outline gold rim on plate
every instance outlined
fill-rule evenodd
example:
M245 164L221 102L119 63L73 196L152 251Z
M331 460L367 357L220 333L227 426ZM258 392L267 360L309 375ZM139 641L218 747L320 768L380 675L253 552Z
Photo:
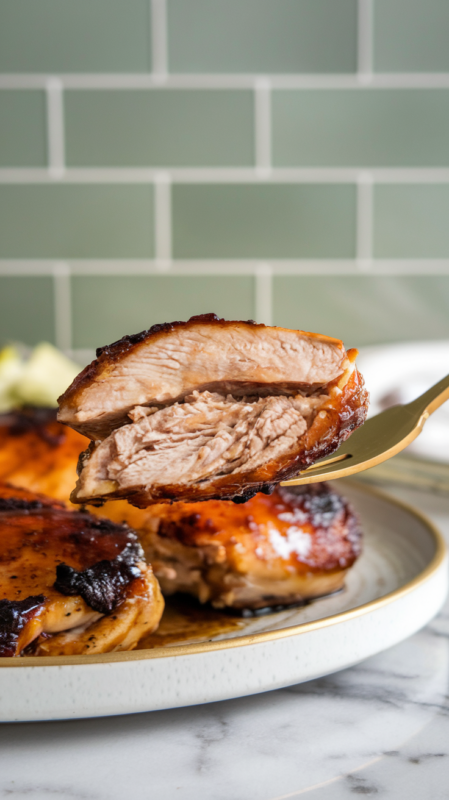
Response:
M11 667L19 668L30 667L58 667L66 665L89 665L101 663L112 663L191 655L263 643L297 635L333 625L358 617L387 605L406 595L424 583L440 568L446 557L447 549L442 534L426 515L407 503L390 496L381 490L357 483L356 488L363 493L377 497L409 513L423 524L435 541L435 552L427 567L410 581L399 588L379 598L343 612L316 620L272 631L268 631L226 639L181 645L176 645L150 649L106 653L94 655L53 656L37 657L10 657L0 658L0 668Z

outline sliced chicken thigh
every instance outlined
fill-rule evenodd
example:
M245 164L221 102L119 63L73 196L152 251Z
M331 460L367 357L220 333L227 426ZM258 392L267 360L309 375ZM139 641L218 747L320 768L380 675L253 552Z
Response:
M94 502L123 497L140 508L159 501L225 499L243 502L259 491L271 492L276 484L298 473L321 457L333 452L366 418L368 398L362 378L355 367L356 350L346 351L341 341L323 336L244 322L228 322L209 314L181 323L163 324L99 350L97 359L79 376L60 399L59 419L94 440L79 462L79 480L71 498L74 503Z

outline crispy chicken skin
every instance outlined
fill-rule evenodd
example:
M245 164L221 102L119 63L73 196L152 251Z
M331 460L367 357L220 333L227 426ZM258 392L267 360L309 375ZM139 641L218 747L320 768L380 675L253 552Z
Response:
M133 649L143 635L157 629L164 605L157 580L146 563L135 533L126 526L118 525L83 512L67 510L63 504L27 490L0 484L0 656L18 656L22 654L54 655L89 654Z
M140 532L142 544L160 582L163 593L186 592L219 608L224 607L257 609L269 606L288 605L330 593L342 588L346 573L361 552L361 534L358 519L348 502L325 484L315 484L294 489L278 487L270 497L259 494L241 506L219 501L201 503L152 506L153 519L148 518L146 530Z
M325 455L332 453L366 418L368 398L362 378L355 367L356 350L345 351L342 341L303 332L264 326L249 322L229 322L208 314L180 323L161 325L97 351L99 356L74 382L60 399L59 420L95 439L79 460L79 479L71 498L74 503L98 502L107 499L126 498L138 508L161 502L224 499L244 502L258 492L271 492L276 484L294 475Z

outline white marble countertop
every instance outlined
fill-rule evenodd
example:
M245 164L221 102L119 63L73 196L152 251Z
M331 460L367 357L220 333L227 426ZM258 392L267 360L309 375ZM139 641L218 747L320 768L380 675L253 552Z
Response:
M441 799L449 797L449 601L439 616L425 629L405 642L350 669L316 681L252 697L191 708L120 717L61 722L0 725L0 797L29 800L122 800L131 796L159 800L279 800L309 795L316 800L348 800L358 795L377 796L386 800ZM449 539L449 499L405 491L395 492L430 515Z

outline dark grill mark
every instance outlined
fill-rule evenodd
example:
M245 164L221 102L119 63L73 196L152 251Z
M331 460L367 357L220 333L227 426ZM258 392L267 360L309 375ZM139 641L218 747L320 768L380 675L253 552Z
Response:
M45 600L45 596L41 594L36 596L31 596L21 601L0 600L0 657L12 657L16 655L18 641L21 632L29 621L39 613L44 606Z
M56 408L42 407L26 406L21 409L18 409L8 413L0 415L0 425L5 425L9 426L9 433L13 436L19 437L31 432L35 433L44 441L52 447L56 447L62 444L66 437L66 433L64 429L61 425L57 424L57 412Z
M346 508L346 503L340 495L333 491L325 484L312 484L293 488L293 490L286 487L279 487L279 494L293 505L303 508L307 513L310 520L314 527L326 529L332 525L337 516L343 514Z
M69 596L80 595L91 608L99 613L106 614L112 611L124 600L128 586L133 580L141 575L137 562L143 559L143 553L139 544L132 544L127 546L123 552L113 560L103 560L84 570L79 571L64 563L58 565L56 571L57 578L53 587L63 594Z
M35 500L31 500L20 498L11 497L7 498L0 497L0 512L23 511L27 511L42 510L44 507L41 501Z

